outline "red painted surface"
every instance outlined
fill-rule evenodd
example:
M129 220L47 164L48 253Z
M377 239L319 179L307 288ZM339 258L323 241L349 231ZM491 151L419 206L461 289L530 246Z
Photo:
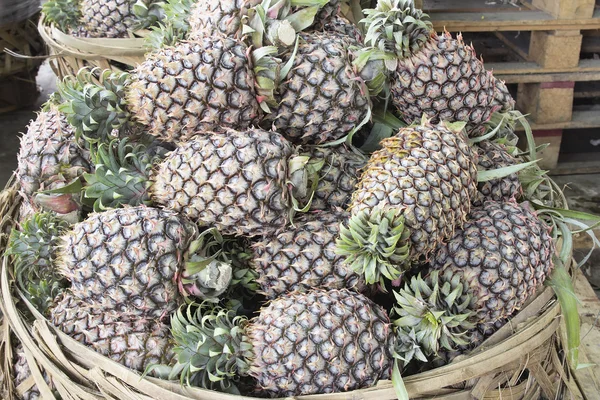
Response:
M564 88L569 89L573 89L575 85L575 82L571 81L566 81L562 82L546 82L540 83L540 88L545 89L551 89L553 88L560 89Z
M556 129L554 130L534 130L533 133L534 137L549 137L562 136L564 130L560 129Z

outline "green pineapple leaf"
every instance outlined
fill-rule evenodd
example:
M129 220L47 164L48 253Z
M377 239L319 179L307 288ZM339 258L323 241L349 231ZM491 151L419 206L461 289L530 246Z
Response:
M69 224L51 213L42 213L33 215L24 221L19 229L12 229L5 254L12 257L16 282L27 298L40 312L45 313L57 295L67 286L67 282L54 265L57 255L57 250L61 240L60 236L67 230Z
M245 332L245 328L248 323L248 318L241 316L237 316L234 311L221 308L210 303L204 302L200 304L194 303L180 307L171 317L171 330L176 345L174 349L177 362L170 374L169 379L179 378L181 384L215 390L226 391L231 391L237 378L248 373L250 366L250 360L253 356L251 343Z
M407 264L410 254L410 231L406 229L402 212L395 209L386 210L379 207L372 210L364 210L352 216L348 222L348 226L342 224L340 228L340 237L336 242L336 254L346 257L344 263L349 266L357 273L363 275L368 284L379 283L384 287L384 279L393 280L400 278L404 269L408 268Z
M429 39L433 30L433 26L427 14L416 8L412 0L379 0L375 8L363 10L365 17L359 22L365 26L366 32L364 42L366 46L372 47L393 55L398 59L403 59L419 52ZM396 64L390 63L388 68L393 69Z
M475 324L472 320L475 314L470 308L472 298L467 286L462 283L462 277L449 271L441 275L439 271L435 270L423 279L420 274L411 278L398 292L394 292L396 303L393 311L397 317L393 322L397 330L395 336L405 344L403 348L405 353L396 352L405 363L420 355L424 358L437 355L442 350L452 351L460 347L468 346L470 342L470 331L475 328ZM416 342L411 346L406 347L407 337L414 337ZM414 330L415 335L408 334ZM419 352L415 350L418 346Z
M57 25L59 29L66 33L74 29L78 26L81 17L81 13L78 0L50 0L42 5L42 11L46 20Z
M570 366L574 369L578 368L580 337L580 321L577 306L578 301L572 281L572 279L561 260L557 256L554 259L555 268L550 277L546 280L546 285L552 287L559 301L566 328L568 348L568 353L567 358Z
M129 74L124 72L120 73L115 73L109 70L105 70L101 72L97 69L81 68L76 77L68 76L58 86L58 90L63 102L59 107L60 111L64 113L68 121L75 129L76 139L83 137L88 143L109 142L115 134L125 130L131 126L131 118L126 106L125 91L129 78ZM100 84L95 80L98 74Z
M95 172L83 174L86 184L84 191L84 200L98 212L111 208L117 208L126 205L132 206L152 204L149 192L150 184L150 176L154 163L159 161L162 156L152 156L145 145L132 143L125 137L124 139L116 139L109 143L102 143L91 147L91 158L95 168Z
M163 2L158 3L162 10L162 17L157 25L150 27L151 33L146 38L145 42L147 47L154 49L159 49L166 46L173 46L179 41L187 39L190 27L189 20L192 8L197 0L168 0Z
M392 374L392 383L398 400L409 400L409 396L403 381L397 359L396 361L395 359Z

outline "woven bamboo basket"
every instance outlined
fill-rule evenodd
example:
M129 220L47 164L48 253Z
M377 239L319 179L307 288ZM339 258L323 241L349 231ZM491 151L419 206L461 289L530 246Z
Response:
M75 75L83 67L99 68L103 70L108 69L118 72L131 69L143 61L144 55L147 51L144 46L144 39L140 36L128 38L81 38L65 33L53 24L48 23L42 16L38 25L38 31L49 49L50 59L50 65L60 80L69 75Z
M182 387L180 383L150 378L141 378L140 374L104 357L57 330L22 297L12 279L11 263L7 257L3 257L0 280L1 304L4 320L1 335L0 356L4 361L4 398L14 398L16 393L23 393L36 384L44 399L55 399L52 391L43 379L42 370L51 377L56 391L63 399L180 400L249 400L254 398L220 393L196 388ZM504 400L565 399L568 393L577 393L561 349L564 341L560 326L561 318L560 307L551 288L545 288L520 311L516 316L472 353L457 359L451 364L422 373L403 378L411 399L466 400L471 399ZM0 209L2 217L0 221L0 250L4 251L10 229L14 226L19 207L18 187L13 179L0 196ZM376 387L345 393L294 397L300 400L390 400L396 398L391 381L382 381ZM32 377L17 388L13 387L10 369L12 365L11 342L15 337L23 343L28 363L32 371ZM32 322L24 320L18 308L28 306L37 318Z
M0 113L11 111L15 109L33 104L38 94L35 79L39 67L45 53L43 42L36 29L36 24L39 14L32 16L25 17L25 19L0 25Z

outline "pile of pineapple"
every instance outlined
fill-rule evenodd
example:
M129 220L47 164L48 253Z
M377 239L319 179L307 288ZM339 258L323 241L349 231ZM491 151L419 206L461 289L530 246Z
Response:
M516 147L515 123L522 121L506 88L459 37L435 33L427 17L408 0L381 0L366 10L360 28L341 16L342 0L173 0L145 8L159 8L160 22L149 36L150 53L132 72L84 71L65 80L22 137L17 174L22 206L8 248L19 289L54 326L98 352L136 371L208 389L268 397L339 392L365 388L390 377L394 366L407 375L441 365L471 351L506 322L539 290L553 268L555 230L534 211L550 184L536 165L534 144L525 153ZM134 0L82 0L77 20L93 31L112 23L103 33L130 29L125 17L96 19L95 5L112 10L132 9ZM17 384L28 376L27 363L19 355L13 368ZM22 396L35 399L35 387Z

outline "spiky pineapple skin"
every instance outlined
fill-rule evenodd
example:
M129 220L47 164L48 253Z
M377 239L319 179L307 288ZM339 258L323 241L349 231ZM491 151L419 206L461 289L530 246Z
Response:
M465 44L460 35L455 39L446 32L440 35L433 34L422 49L407 59L399 61L397 69L391 76L391 101L408 123L419 121L424 113L433 122L446 121L450 122L461 121L467 122L474 127L478 127L485 123L500 106L493 104L495 92L495 80L490 72L485 70L483 62L477 58L472 47Z
M69 125L65 116L57 110L40 111L35 120L30 122L26 132L21 138L20 150L17 157L18 161L17 176L23 197L30 200L37 191L47 189L49 184L57 179L58 175L63 175L67 181L91 170L89 152L77 145L74 129Z
M335 241L339 233L339 223L347 217L347 213L318 212L302 216L294 221L294 225L282 233L264 236L257 242L252 245L253 253L252 266L258 274L257 282L261 285L262 292L269 298L274 298L287 292L298 291L306 291L316 287L327 289L338 289L347 288L360 292L366 289L364 279L343 263L343 258L335 254Z
M309 147L301 154L309 156L312 162L324 164L318 173L318 182L316 190L311 199L310 195L300 198L302 204L307 204L310 200L310 210L334 210L338 208L345 209L348 205L358 182L360 172L367 163L368 158L362 154L356 153L349 149L344 145L332 147ZM302 173L302 171L298 171L291 175L293 181L295 174Z
M288 158L292 155L293 147L279 133L253 129L242 131L226 130L219 133L205 133L182 145L168 156L157 168L150 191L155 202L167 208L179 212L202 225L215 227L224 235L258 235L271 233L284 227L289 221L288 211L290 206L290 200L286 182L288 166Z
M187 140L198 132L218 130L222 128L245 129L258 122L260 115L260 109L254 84L254 76L247 57L247 48L243 43L229 38L215 37L201 37L197 41L181 42L173 47L164 48L150 55L135 70L127 94L127 102L131 109L131 113L139 122L148 127L148 132L167 142L178 142Z
M485 200L492 200L499 201L515 199L519 198L523 194L523 189L517 174L514 173L505 177L485 182L478 183L478 194L473 202L474 206L481 206ZM479 155L478 165L484 170L490 170L517 165L519 161L509 153L504 146L490 141L483 141L476 144L475 147Z
M133 10L133 6L137 0L81 0L81 9L82 15L81 19L82 27L82 32L85 32L85 36L94 37L119 38L128 36L128 31L135 25L136 19Z
M316 13L314 21L312 25L314 29L323 29L334 20L335 20L338 15L342 1L340 0L330 0Z
M350 211L354 214L377 207L402 210L406 225L410 231L411 248L410 253L412 259L426 258L444 240L452 236L456 228L461 226L470 210L470 204L476 193L477 171L476 164L477 154L468 143L464 132L457 133L451 131L442 125L434 125L429 125L404 128L394 137L383 140L381 144L383 148L372 155L364 170L350 204Z
M301 39L296 53L284 56L284 64L293 54L294 58L293 66L283 82L279 85L278 104L266 118L285 136L294 143L309 144L319 144L334 141L346 135L364 120L370 108L369 88L357 77L351 62L352 54L347 47L358 44L352 38L342 34L329 32L300 34Z
M326 31L343 35L347 36L352 39L360 43L363 41L363 35L359 28L348 20L338 14L336 14L328 20L322 29Z
M61 246L58 254L57 267L71 283L71 292L74 297L91 306L136 315L140 318L165 318L178 307L182 300L177 287L177 279L184 253L197 228L189 221L171 210L163 210L142 206L119 209L112 209L104 212L91 214L87 219L75 225L61 237Z
M327 393L348 391L375 385L380 380L389 378L392 365L391 349L392 345L391 325L385 311L365 296L349 290L331 290L315 289L307 293L292 293L272 300L248 326L248 336L255 349L249 374L258 380L258 385L273 397L295 396L305 394Z
M439 248L432 263L432 268L441 270L440 274L447 273L451 275L460 274L474 296L471 307L477 314L477 324L490 326L510 316L519 309L544 281L553 269L552 257L555 251L555 246L550 233L550 228L525 206L512 201L495 202L491 200L472 210L466 223L447 243L443 243Z
M147 367L154 364L171 365L174 361L173 345L168 325L152 320L147 320L118 312L93 308L68 293L57 300L55 307L51 311L50 320L52 324L76 340L105 356L129 368L143 373Z
M502 112L506 112L514 110L516 103L505 84L506 83L499 79L495 78L494 77L495 87L494 97L492 101L492 106L498 108Z
M224 37L237 38L241 38L242 28L242 16L247 15L248 10L256 5L260 4L261 0L226 0L222 1L216 0L210 0L206 1L198 1L192 9L189 21L190 25L190 39L196 39L205 36L214 36L219 35Z

